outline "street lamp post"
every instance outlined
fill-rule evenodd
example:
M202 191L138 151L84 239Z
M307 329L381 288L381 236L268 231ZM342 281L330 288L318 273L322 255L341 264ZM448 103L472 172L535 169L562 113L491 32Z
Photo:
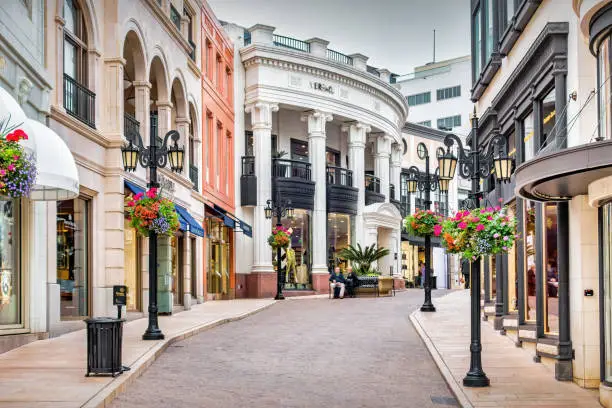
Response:
M267 205L264 209L266 219L271 219L273 216L276 217L276 226L278 227L282 226L281 220L284 215L292 219L294 211L290 200L280 200L280 195L277 191L275 200L267 199ZM276 250L277 254L276 258L277 274L277 292L274 300L283 300L285 298L282 292L283 287L283 283L281 267L281 247L279 246Z
M435 174L431 176L429 165L429 155L427 147L424 143L419 143L417 147L418 156L421 160L425 160L425 172L423 175L416 166L411 166L407 171L408 175L407 188L409 193L414 193L418 190L425 193L425 199L424 203L426 208L429 209L431 205L430 193L438 188L444 193L448 191L449 180L438 178L438 168ZM431 236L427 235L424 237L425 243L425 262L424 287L424 294L425 298L420 310L424 312L435 312L435 308L432 302L431 297ZM443 153L443 149L442 151L438 153Z
M478 198L483 194L479 189L480 179L488 177L494 166L496 177L503 182L510 182L512 160L505 151L506 141L502 135L498 134L492 137L487 147L479 151L478 130L478 119L474 108L474 113L472 117L471 149L466 153L460 138L453 134L449 134L444 138L444 143L447 147L446 153L438 155L439 167L439 175L441 179L451 180L454 176L458 164L461 178L471 179L470 206L475 209L478 205ZM490 381L482 369L481 354L482 347L481 343L480 314L480 259L471 260L470 284L471 294L471 340L470 349L471 355L470 368L463 380L464 387L485 387L490 385ZM450 148L456 143L459 158L453 155ZM494 155L496 145L498 152Z
M149 168L149 177L148 188L160 188L157 179L157 168L163 168L169 163L172 171L179 173L183 171L184 153L184 148L178 146L179 134L175 129L167 132L161 145L156 145L155 134L151 131L149 145L145 148L138 137L139 145L134 145L132 140L122 147L122 155L124 170L128 172L136 170L138 161L143 168ZM158 325L157 286L157 232L149 231L149 288L148 327L142 336L143 340L158 340L165 338ZM171 138L173 142L172 146L168 146L168 142Z

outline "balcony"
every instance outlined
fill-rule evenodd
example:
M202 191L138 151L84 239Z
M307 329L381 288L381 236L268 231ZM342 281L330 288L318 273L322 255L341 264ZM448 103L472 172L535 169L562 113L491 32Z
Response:
M241 206L253 206L257 205L257 179L255 173L255 156L244 156L241 158L242 162L241 181L240 179L241 187Z
M136 119L135 117L128 113L124 113L124 135L126 139L131 142L135 145L142 146L143 144L139 130L140 123Z
M275 46L287 48L294 50L301 51L309 53L310 51L310 44L304 41L289 37L273 34L273 43Z
M295 160L279 159L273 159L272 166L272 177L273 197L275 197L277 191L283 199L290 200L294 208L298 208L312 210L314 206L315 183L311 179L311 167L310 163Z
M95 94L84 86L68 75L64 73L63 94L64 107L67 113L93 128L95 128Z
M401 211L401 207L400 202L398 199L396 199L395 185L391 183L389 187L390 203L396 206L397 209Z
M385 196L380 193L380 180L379 178L369 174L365 174L365 204L368 205L376 203L381 203L385 201Z
M199 171L196 165L190 164L189 167L189 178L190 180L193 184L193 190L198 191L199 191Z
M334 213L357 214L358 194L358 189L353 186L353 175L352 171L341 167L327 166L327 212Z

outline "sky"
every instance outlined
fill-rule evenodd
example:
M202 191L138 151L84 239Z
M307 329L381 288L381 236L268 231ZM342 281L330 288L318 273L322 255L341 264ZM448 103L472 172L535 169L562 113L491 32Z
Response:
M368 64L380 68L387 68L392 72L400 75L412 72L416 66L423 65L433 60L433 30L436 29L436 61L468 55L470 51L470 25L469 8L470 0L207 0L218 19L238 24L247 28L258 23L276 27L275 33L303 40L316 37L330 41L329 47L345 54L360 53L369 57Z

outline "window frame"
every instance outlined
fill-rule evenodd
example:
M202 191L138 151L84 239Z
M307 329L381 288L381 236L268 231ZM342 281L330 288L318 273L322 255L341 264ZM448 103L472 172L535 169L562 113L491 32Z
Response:
M455 85L457 86L453 86L444 88L440 88L436 90L436 95L437 101L440 101L454 98L462 96L461 95L461 85Z
M425 91L427 92L423 92L406 96L406 100L409 106L416 106L431 103L431 91ZM410 103L410 98L414 98L414 103ZM419 97L422 97L422 101L419 100Z

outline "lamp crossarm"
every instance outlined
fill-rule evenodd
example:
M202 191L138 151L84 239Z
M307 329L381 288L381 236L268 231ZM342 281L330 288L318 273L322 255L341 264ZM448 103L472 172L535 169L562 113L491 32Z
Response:
M459 175L465 179L470 179L474 171L472 164L471 157L474 152L466 153L465 149L461 140L458 136L452 133L448 133L444 139L444 143L447 148L448 152L454 144L457 146L458 158L457 157L458 163Z
M480 153L479 151L479 162L480 166L479 173L482 179L488 177L491 173L493 163L493 159L495 152L495 147L498 147L498 152L503 150L506 146L506 141L505 137L498 133L492 137L488 143Z

